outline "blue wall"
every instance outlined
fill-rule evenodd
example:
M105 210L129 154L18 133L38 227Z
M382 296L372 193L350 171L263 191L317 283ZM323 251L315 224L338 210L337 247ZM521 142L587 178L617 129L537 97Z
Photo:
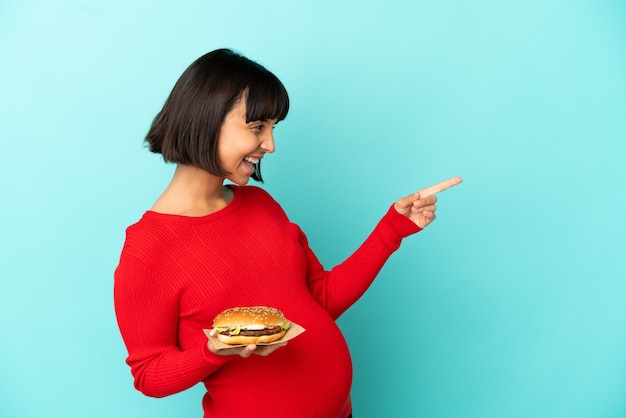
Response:
M422 1L161 1L1 0L0 5L0 279L0 417L200 417L201 387L164 399L148 399L134 390L112 309L112 277L127 226L139 218L168 182L173 169L143 147L142 138L178 76L198 56L217 47L232 47L267 66L287 84L293 103L289 118L276 129L277 152L265 161L266 187L308 234L313 247L328 268L348 256L396 198L448 177L461 174L464 184L441 194L437 221L420 235L409 239L387 264L367 295L339 320L353 352L355 368L354 401L356 417L493 418L614 418L626 416L626 210L624 162L626 135L626 5L620 0Z

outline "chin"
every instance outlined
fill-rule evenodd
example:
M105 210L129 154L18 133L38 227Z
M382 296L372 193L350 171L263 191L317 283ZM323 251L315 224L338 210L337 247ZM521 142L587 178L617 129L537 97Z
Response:
M239 186L244 186L248 184L250 180L250 177L246 177L248 178L226 178L230 181L235 184Z

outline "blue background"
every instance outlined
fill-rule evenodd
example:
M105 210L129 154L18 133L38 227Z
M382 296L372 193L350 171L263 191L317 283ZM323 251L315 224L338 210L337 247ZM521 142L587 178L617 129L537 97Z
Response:
M621 0L429 1L159 1L0 1L0 280L0 417L199 417L202 387L163 399L149 399L134 390L113 311L112 277L127 226L137 220L168 183L173 169L145 149L142 139L177 78L195 58L217 47L232 47L267 66L281 78L290 92L293 106L287 120L276 127L277 152L264 161L265 186L306 233L327 268L348 257L395 199L454 175L462 175L465 183L440 195L437 221L422 233L405 241L366 295L338 321L352 349L355 369L353 396L356 417L492 418L499 417L626 417L626 211L624 158L626 137L626 4Z

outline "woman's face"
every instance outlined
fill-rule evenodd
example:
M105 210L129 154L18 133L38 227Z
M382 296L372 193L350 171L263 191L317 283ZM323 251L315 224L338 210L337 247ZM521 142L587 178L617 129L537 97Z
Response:
M273 153L274 147L273 129L278 120L274 119L261 121L253 121L246 123L246 101L243 97L227 115L220 128L218 136L218 154L221 167L229 173L226 178L236 184L241 185L246 185L254 172L255 166L266 153Z

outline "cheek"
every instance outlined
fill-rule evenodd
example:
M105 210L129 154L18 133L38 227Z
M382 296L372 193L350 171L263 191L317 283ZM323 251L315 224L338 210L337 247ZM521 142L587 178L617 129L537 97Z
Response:
M218 140L218 157L221 159L227 158L231 155L235 153L238 147L236 139L231 135L221 135Z
M255 150L258 146L258 141L255 135L248 132L244 132L237 135L230 135L223 138L218 144L218 152L231 155L242 154L246 155Z
M252 143L241 136L237 137L230 136L222 138L218 145L218 158L220 165L225 166L236 164L255 149Z

